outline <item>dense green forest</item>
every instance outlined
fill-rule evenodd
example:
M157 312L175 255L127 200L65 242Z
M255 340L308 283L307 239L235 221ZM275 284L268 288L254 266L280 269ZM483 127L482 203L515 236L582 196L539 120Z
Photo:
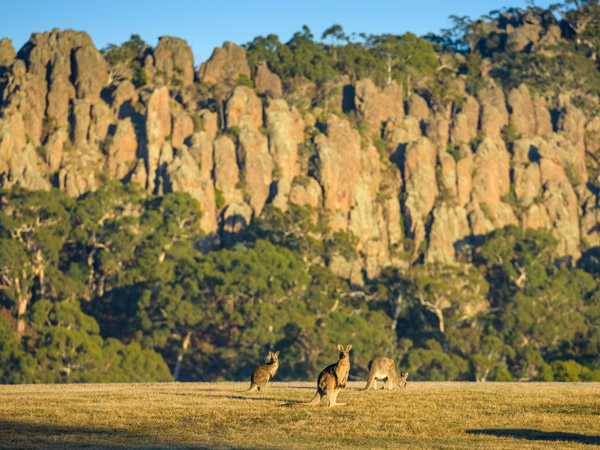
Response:
M548 233L510 226L477 238L464 264L448 267L417 262L406 268L390 268L360 287L334 275L326 263L339 256L350 262L355 256L355 236L328 229L325 210L290 205L286 213L270 205L235 239L209 252L198 221L203 216L198 203L185 193L150 195L136 184L109 180L99 189L74 199L60 190L30 191L17 187L0 193L0 383L103 382L245 380L270 351L280 351L279 379L312 379L337 356L336 344L353 345L351 377L364 377L370 358L381 353L396 359L413 380L487 380L600 381L600 248L587 248L579 262L557 256L557 240ZM453 26L437 35L346 35L339 25L332 26L317 40L306 26L283 44L276 35L260 36L245 45L250 67L261 60L285 82L301 75L317 84L317 106L323 108L339 86L333 80L343 75L352 82L369 77L382 87L394 80L407 92L418 92L431 105L452 104L455 109L462 107L457 82L473 95L483 86L483 71L507 89L526 83L531 89L555 95L572 89L575 102L588 113L598 112L600 23L599 2L570 0L547 11L532 6L526 11L512 8L492 12L481 20L453 16ZM490 31L489 23L517 23L527 11L549 27L557 26L567 38L539 50L514 51ZM143 86L147 81L140 64L144 45L134 34L131 41L102 50L107 62L127 61L134 73L134 85ZM598 190L600 154L590 155L590 189ZM343 109L362 134L366 129L348 104ZM306 139L306 164L315 158L314 143ZM502 132L507 145L516 137L508 125ZM316 136L324 123L317 117L316 126L308 131ZM460 160L460 150L449 147L448 152ZM219 110L214 94L207 106ZM199 91L216 90L196 82ZM238 83L252 85L246 77Z
M132 184L108 183L102 189L74 200L60 191L30 192L18 188L0 193L0 259L1 263L0 376L4 383L45 382L172 380L176 369L179 380L245 379L270 348L281 351L280 379L310 379L335 356L334 342L353 343L354 376L364 375L370 357L384 353L399 359L415 380L600 380L598 353L600 346L600 287L596 280L598 265L592 253L582 260L583 268L571 268L554 258L555 239L545 233L509 227L485 236L470 267L416 266L407 271L390 269L360 290L332 274L323 262L337 253L352 258L352 244L346 236L330 232L309 208L292 207L286 214L270 206L232 247L204 253L196 249L203 237L196 225L200 214L197 203L184 193L150 197Z

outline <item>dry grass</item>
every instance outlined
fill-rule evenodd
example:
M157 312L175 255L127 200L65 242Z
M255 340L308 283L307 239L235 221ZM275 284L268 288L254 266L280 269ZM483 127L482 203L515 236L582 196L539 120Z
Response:
M459 449L528 449L549 448L572 449L600 446L600 384L552 383L519 384L515 383L409 383L406 391L357 391L365 383L351 383L338 397L339 402L348 402L347 406L328 408L323 403L316 407L280 407L286 400L309 401L315 392L315 383L271 383L268 391L249 394L242 392L250 383L199 383L0 386L0 448L161 448L256 449L425 449L436 448Z

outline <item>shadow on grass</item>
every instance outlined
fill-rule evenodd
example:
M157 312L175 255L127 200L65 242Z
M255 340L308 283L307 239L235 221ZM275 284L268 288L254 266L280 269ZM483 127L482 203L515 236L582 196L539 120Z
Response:
M72 426L57 424L46 424L10 421L0 421L0 449L64 449L68 450L83 449L90 450L94 449L115 450L135 449L172 450L181 450L188 449L193 450L219 448L223 448L223 442L213 441L196 442L190 441L176 442L176 435L168 436L162 431L140 433L107 429L103 428ZM270 447L242 447L226 446L231 450L277 450ZM169 442L157 442L157 437L168 438ZM205 439L211 439L207 435Z
M561 441L570 442L593 445L600 445L600 436L592 436L574 433L560 432L550 432L528 429L470 429L465 431L470 434L489 435L500 437L509 437L537 441Z
M251 396L252 394L248 395L250 396L245 396L225 395L222 396L223 398L241 400L246 400L263 401L267 401L280 402L284 400L280 399L263 397L253 397ZM212 396L215 397L217 396Z

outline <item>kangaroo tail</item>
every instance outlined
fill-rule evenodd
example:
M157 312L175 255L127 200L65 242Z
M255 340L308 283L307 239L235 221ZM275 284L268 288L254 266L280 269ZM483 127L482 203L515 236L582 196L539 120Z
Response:
M363 391L367 390L371 388L375 380L375 376L369 376L369 378L365 387L359 390Z
M242 392L252 392L257 390L258 386L257 384L253 383L251 383L250 388L245 391Z
M286 403L281 406L313 406L317 405L320 401L322 397L318 390L313 398L313 399L308 402L287 403Z

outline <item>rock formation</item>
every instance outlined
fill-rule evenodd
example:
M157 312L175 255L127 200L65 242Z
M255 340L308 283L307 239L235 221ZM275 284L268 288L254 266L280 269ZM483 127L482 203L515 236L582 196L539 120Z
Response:
M559 239L559 252L575 261L581 254L583 240L589 245L600 245L598 196L589 186L588 157L600 150L600 120L586 114L566 97L546 99L523 84L505 93L490 77L475 96L463 90L449 104L438 104L415 92L405 94L396 82L382 87L367 77L352 83L346 75L333 80L328 106L313 110L318 86L301 76L281 82L264 61L253 67L255 89L238 83L239 75L251 76L244 48L226 41L194 75L192 53L185 41L163 36L155 49L148 49L142 56L143 67L154 68L150 83L136 87L131 80L109 76L109 65L85 33L55 30L35 35L17 54L8 39L0 40L0 187L7 188L18 185L33 189L61 188L74 197L98 188L107 177L140 184L150 193L187 192L198 201L203 212L201 226L215 245L230 243L270 203L285 211L293 204L327 212L329 229L355 237L355 257L350 261L337 254L330 262L334 270L360 284L362 277L373 278L386 266L417 262L455 264L465 261L481 236L509 224L549 230ZM547 16L524 17L527 24L517 33L505 26L506 46L513 53L554 36L556 23ZM512 126L515 136L508 141L505 127ZM198 80L209 94L195 88Z

